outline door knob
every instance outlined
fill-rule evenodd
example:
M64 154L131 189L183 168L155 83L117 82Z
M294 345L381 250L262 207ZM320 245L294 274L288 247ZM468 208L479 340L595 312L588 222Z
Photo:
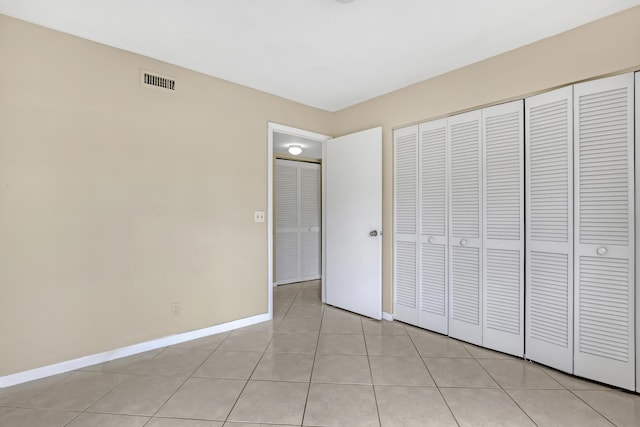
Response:
M466 246L467 244L467 240L465 239L461 239L460 241L460 245L462 246Z
M606 255L608 251L606 247L598 247L596 251L598 255Z
M433 237L429 237L428 240L429 243L433 243L435 242L435 238Z
M369 236L374 237L376 237L378 234L377 230L372 230L371 232L370 230Z

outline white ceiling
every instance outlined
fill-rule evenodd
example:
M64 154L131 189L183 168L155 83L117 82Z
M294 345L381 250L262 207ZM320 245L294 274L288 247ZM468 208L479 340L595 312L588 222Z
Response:
M289 155L288 151L289 145L294 144L301 145L303 152L298 156L307 159L322 159L322 142L317 140L310 139L294 135L284 133L274 132L273 143L273 149L274 153L279 153Z
M334 0L0 0L0 13L178 65L329 111L335 111L446 72L553 35L638 4L640 0L358 0L346 3Z

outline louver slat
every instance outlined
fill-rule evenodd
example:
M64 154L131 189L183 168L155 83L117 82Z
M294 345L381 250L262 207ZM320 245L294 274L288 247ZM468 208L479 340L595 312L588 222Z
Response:
M580 289L578 297L580 306L579 348L581 352L625 362L629 362L629 336L631 332L629 328L628 307L630 302L628 287L628 260L622 259L608 259L589 257L580 257Z
M479 142L480 138L478 125L476 121L451 125L451 220L452 236L479 238L480 232L480 225L479 212L480 208L479 155Z
M486 294L486 302L485 311L487 328L512 334L520 335L521 272L520 252L516 251L493 249L487 249L486 256L486 279L484 283L484 287Z
M531 210L529 216L531 239L541 241L568 242L569 213L568 198L570 171L567 164L568 149L567 136L569 131L567 117L569 113L567 98L549 104L531 108L530 113L529 153L530 177L530 194L533 200L543 202L544 206L537 206L536 202L531 202ZM544 139L541 138L541 127L545 130Z
M320 227L320 173L319 168L301 168L301 227Z
M417 252L416 243L412 242L397 241L395 249L395 303L406 308L417 309L416 292L416 264Z
M417 135L414 133L395 138L395 229L396 233L405 234L416 234L417 230L416 224L417 208Z
M443 126L435 129L431 129L421 132L421 189L422 193L421 208L421 235L431 235L444 236L446 227L446 127Z
M421 310L439 316L445 316L446 312L445 306L446 302L446 248L444 245L422 244L422 253L421 260L422 264L421 285L422 295Z
M487 118L485 122L486 139L485 144L486 167L485 171L486 187L486 239L520 240L521 218L521 172L520 143L522 139L520 122L522 119L520 110L515 112Z
M569 300L568 280L570 276L568 254L558 254L538 252L530 252L529 259L530 269L528 286L529 290L529 316L530 322L529 329L531 337L564 348L569 348L569 337L568 328L570 319L568 310Z
M451 317L456 320L474 325L480 325L480 310L479 306L480 300L480 279L479 250L476 248L453 247L451 257L452 261L451 282Z
M580 220L579 239L580 243L595 244L610 244L627 245L629 241L629 228L628 205L629 205L627 136L629 124L627 118L628 103L627 96L627 88L621 88L589 95L581 96L579 101L580 117L579 127L580 131ZM595 212L597 206L607 207Z

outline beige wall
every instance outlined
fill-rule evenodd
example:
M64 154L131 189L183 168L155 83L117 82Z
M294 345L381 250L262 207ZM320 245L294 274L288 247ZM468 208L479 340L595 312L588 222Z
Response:
M267 223L253 223L253 211L267 209L267 121L272 121L323 133L330 132L331 114L177 67L15 20L0 16L0 376L266 312L267 308ZM177 92L169 94L138 85L141 67L177 78ZM170 318L170 302L182 301L182 317Z
M383 310L392 312L392 128L525 95L588 78L640 68L640 6L620 14L332 114L146 58L0 16L0 310L0 376L265 312L267 307L266 223L253 223L253 210L266 209L267 120L322 133L339 135L379 125L384 126L383 157L384 205ZM177 78L177 93L169 94L139 87L138 77L140 67ZM172 301L182 301L183 316L170 318L169 307Z
M608 74L640 69L640 6L559 35L506 53L360 104L336 113L334 120L333 135L340 135L376 126L383 126L383 227L385 231L383 245L383 311L393 312L392 268L393 214L393 169L392 132L393 128L513 99L567 84Z

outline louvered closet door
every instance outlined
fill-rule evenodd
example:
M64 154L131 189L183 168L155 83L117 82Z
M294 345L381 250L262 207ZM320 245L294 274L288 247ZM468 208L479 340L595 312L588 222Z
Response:
M523 100L482 109L483 126L483 246L483 346L520 357L524 355L524 174L523 166L524 132Z
M482 346L482 245L481 226L482 222L481 193L482 180L481 159L481 111L478 110L448 118L448 128L450 141L449 148L449 184L449 281L449 335Z
M628 389L635 389L634 296L634 85L632 73L574 86L575 217L575 337L574 374Z
M299 274L298 218L298 168L295 162L277 159L275 173L275 208L276 282L280 284L297 281Z
M299 163L300 191L300 216L299 229L300 263L300 272L301 280L314 280L320 278L321 270L321 241L320 237L321 209L320 203L321 197L320 174L320 165L312 163Z
M636 369L636 391L640 393L640 311L640 292L636 292ZM640 72L635 72L635 121L636 125L635 130L635 139L636 143L640 143ZM635 164L640 164L640 153L637 149L635 152L636 159ZM640 188L639 186L640 174L635 174L636 184L636 188ZM636 234L640 231L636 229Z
M444 334L448 334L448 296L447 229L447 118L419 124L419 188L420 236L419 259L419 326Z
M417 224L418 196L418 125L394 130L394 318L417 326L419 322L417 274L418 268L417 257L418 253Z
M573 373L573 87L568 87L525 99L525 105L526 195L526 238L526 336L525 341L527 358L569 373Z

